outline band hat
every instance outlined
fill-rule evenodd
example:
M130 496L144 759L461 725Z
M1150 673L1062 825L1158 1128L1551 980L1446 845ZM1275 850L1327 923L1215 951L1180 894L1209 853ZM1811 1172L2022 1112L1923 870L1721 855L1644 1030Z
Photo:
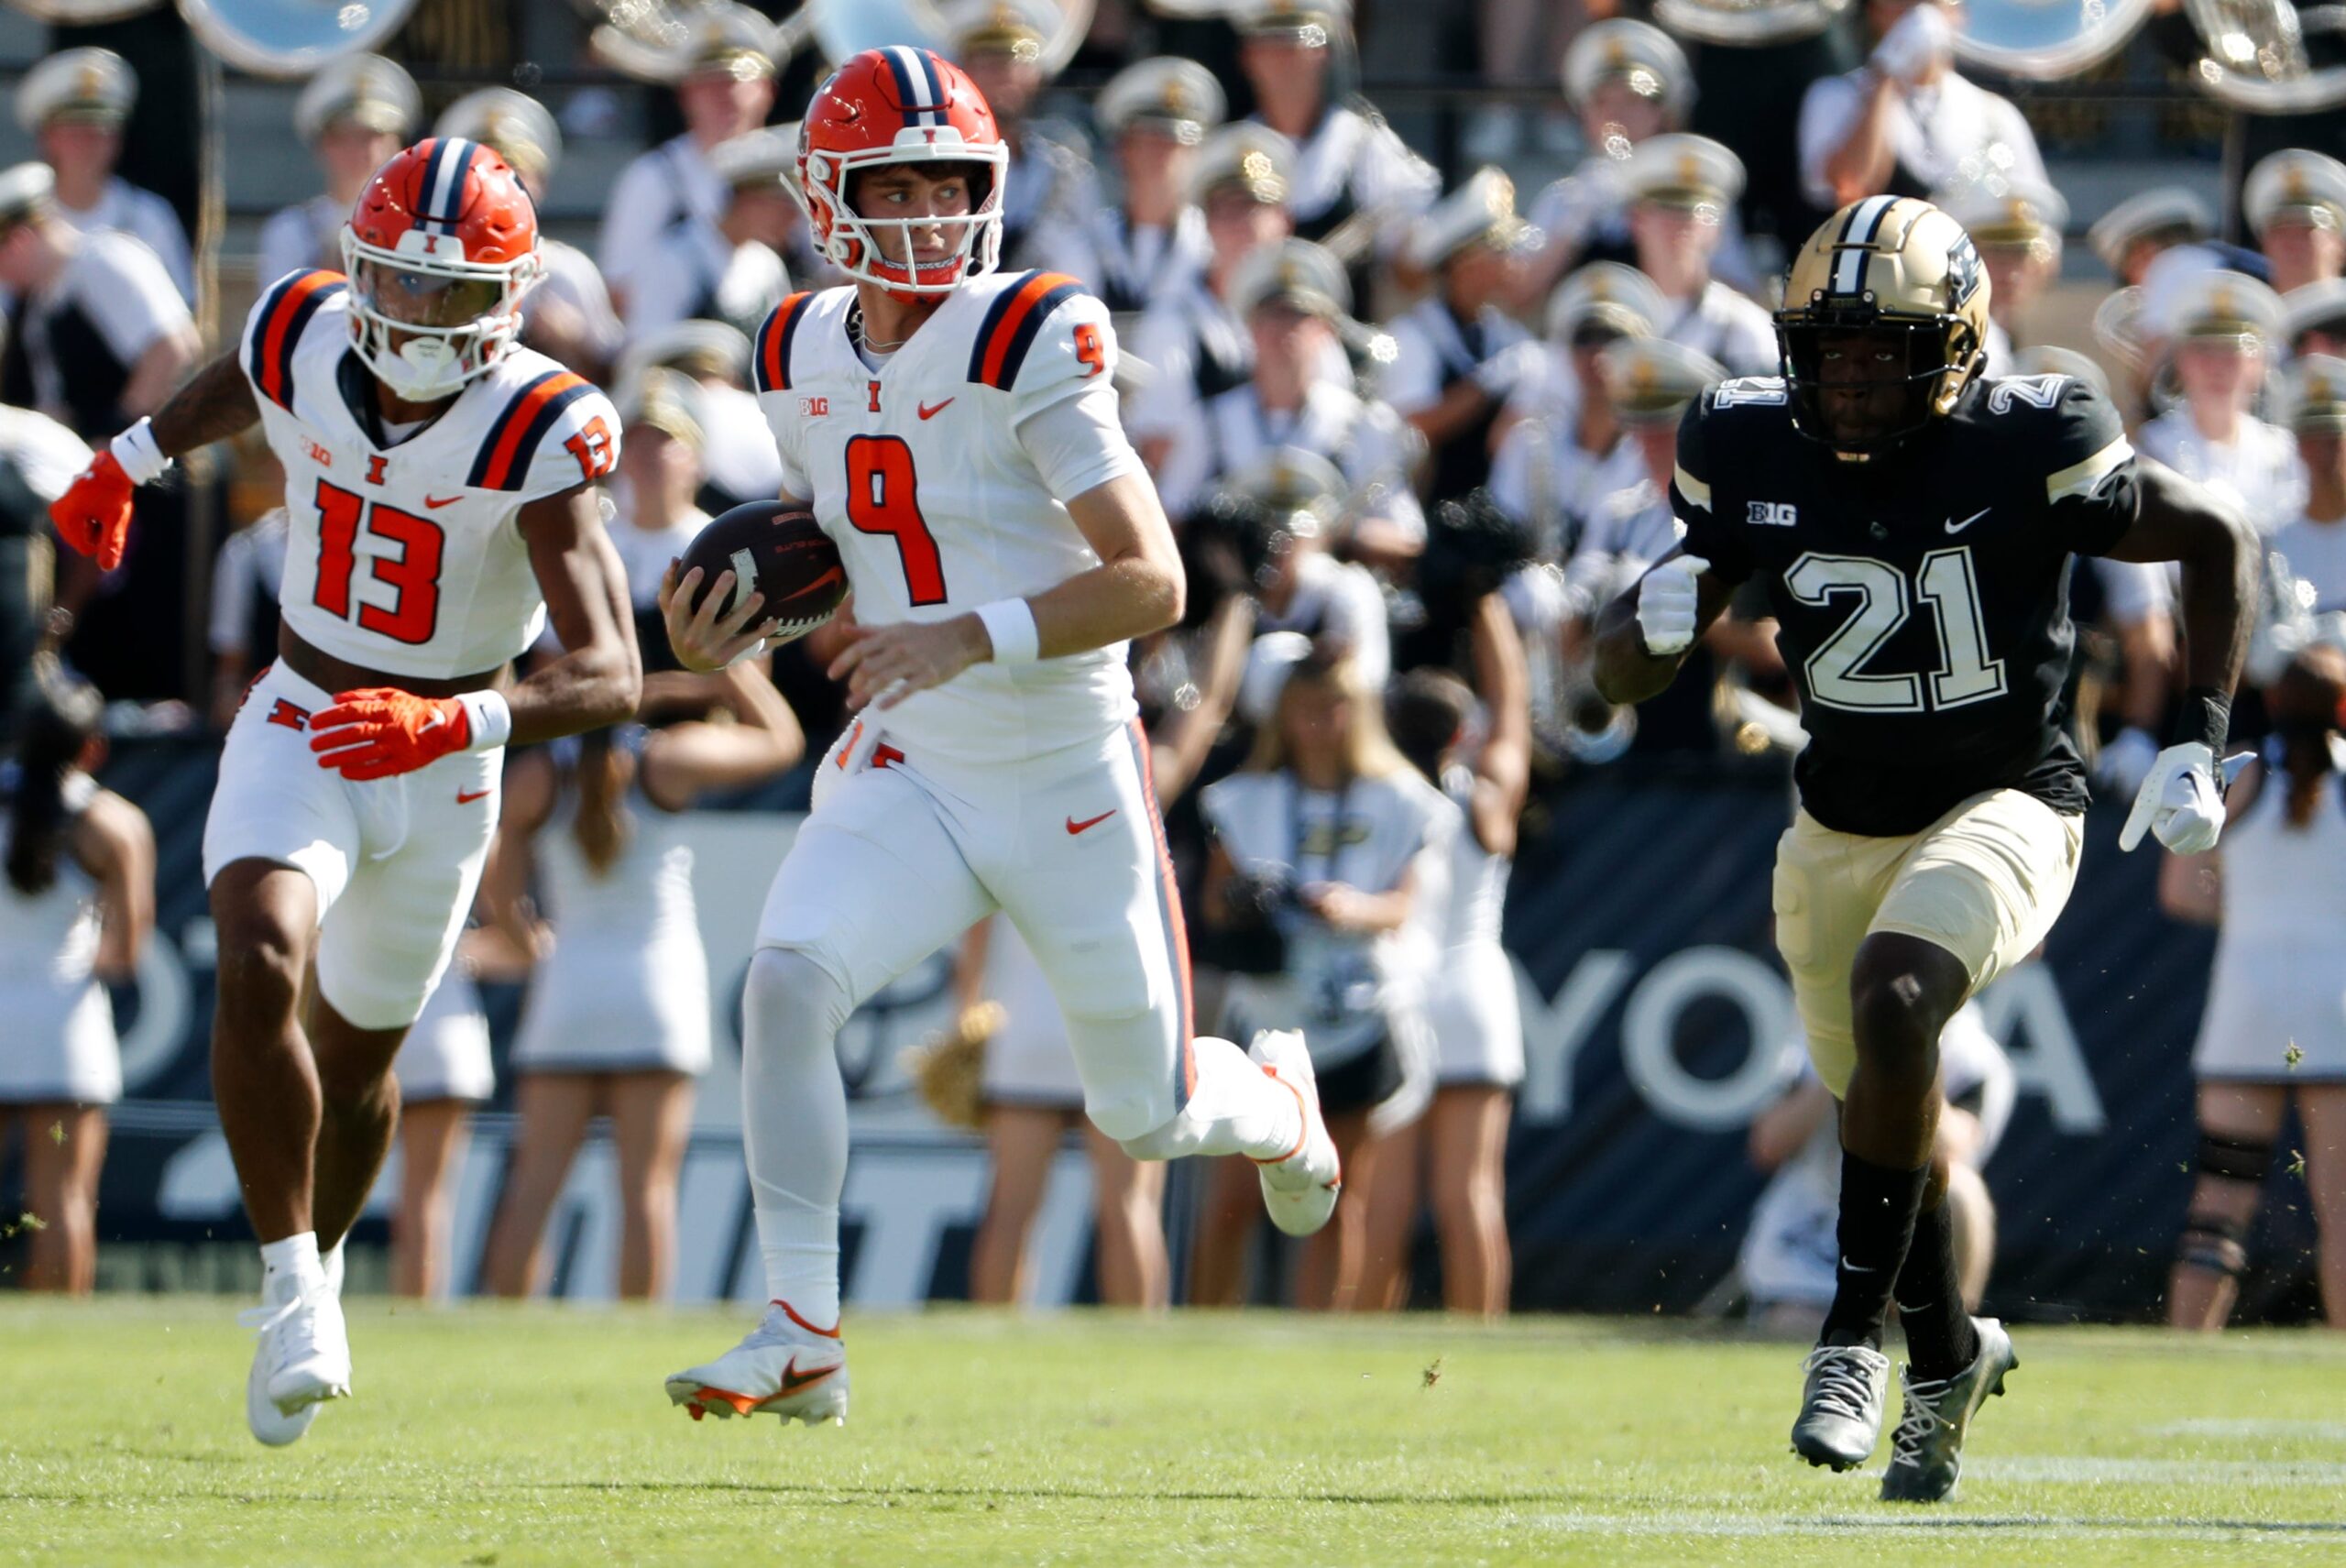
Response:
M137 95L138 84L135 71L120 55L104 48L85 47L63 50L42 59L25 74L17 92L16 118L22 128L30 133L53 120L117 126L127 117Z
M2346 361L2331 356L2309 355L2292 361L2283 376L2281 403L2286 414L2282 422L2297 433L2330 435L2346 434Z
M1041 62L1045 46L1065 20L1052 0L962 0L943 7L946 35L953 40L953 53L957 60L985 54L1005 55L1026 63Z
M1303 632L1290 630L1277 630L1259 634L1249 647L1235 705L1237 714L1244 722L1258 729L1273 720L1289 674L1312 652L1312 640Z
M405 137L421 118L421 97L412 77L396 62L378 54L364 53L333 60L313 75L297 98L292 119L298 136L306 143L314 143L331 125L348 120L374 132Z
M724 74L741 82L773 76L784 49L780 29L762 14L732 0L713 0L696 9L689 23L696 34L687 76Z
M1290 237L1262 246L1241 260L1231 286L1231 307L1244 320L1266 304L1281 304L1332 322L1350 312L1350 287L1343 267L1326 248L1310 241Z
M1260 205L1284 205L1290 189L1297 155L1294 144L1277 131L1248 120L1219 128L1203 141L1191 181L1191 199L1201 207L1215 193L1225 189L1241 189Z
M648 332L627 346L614 368L613 384L622 393L652 369L667 369L696 377L714 377L742 387L749 382L752 350L748 335L726 323L704 319L687 319Z
M2112 394L2110 383L2101 366L2088 355L2055 345L2042 345L2015 351L2010 367L1990 367L1994 376L2033 377L2060 375L2087 385L2109 399Z
M1334 38L1348 31L1351 11L1349 0L1240 0L1231 7L1231 23L1243 38L1290 42L1312 49L1327 49Z
M2274 344L2280 340L2284 313L2279 297L2269 286L2247 275L2222 268L2194 275L2180 285L2166 310L2171 337L2202 340L2234 339L2244 348Z
M772 127L762 127L718 143L707 155L710 167L722 181L733 188L780 184L795 171L797 160L796 138Z
M688 376L671 368L651 367L631 380L616 401L622 429L631 433L644 427L658 429L690 446L697 454L706 451L705 420L702 413L703 391Z
M45 162L28 160L0 172L0 225L15 225L43 207L53 196L55 181L54 170Z
M1740 159L1726 146L1710 138L1687 133L1668 133L1639 142L1620 166L1620 181L1632 200L1684 211L1720 210L1731 207L1740 199L1746 185L1746 172Z
M561 160L564 144L559 126L550 110L537 99L510 88L493 87L469 93L448 105L433 126L434 136L476 140L492 148L517 170L539 179L548 179Z
M2167 236L2178 243L2208 238L2215 233L2214 214L2196 191L2171 185L2143 192L2113 206L2088 230L2088 245L2114 274L2122 269L2128 249L2139 239Z
M1482 245L1507 254L1536 247L1543 236L1517 213L1513 181L1502 170L1485 165L1442 199L1412 226L1405 251L1406 258L1421 270L1432 270L1472 246Z
M2242 209L2252 231L2261 237L2274 224L2297 224L2337 231L2346 230L2346 164L2332 157L2308 148L2286 148L2262 159L2250 172L2243 190Z
M1562 87L1567 102L1576 109L1585 105L1599 87L1611 81L1624 82L1637 96L1660 102L1672 120L1683 119L1695 97L1693 72L1683 50L1666 32L1646 22L1616 16L1583 27L1567 50L1561 70Z
M1227 116L1226 97L1219 82L1203 65L1178 57L1158 57L1140 61L1113 75L1102 90L1094 109L1099 123L1113 137L1141 127L1157 132L1187 146L1197 146Z
M2308 332L2319 330L2330 335L2346 337L2346 279L2333 279L2305 284L2281 296L2284 308L2283 332L2285 340L2293 346Z
M1545 322L1549 340L1567 344L1589 324L1599 324L1622 336L1650 336L1669 313L1669 305L1658 288L1644 273L1617 262L1601 261L1585 264L1568 276L1551 299Z
M1599 356L1600 374L1607 400L1624 423L1650 423L1673 419L1708 387L1729 377L1726 368L1705 355L1668 339L1648 336L1628 338L1605 349Z
M1934 194L1930 201L1957 221L1979 247L2010 247L2048 245L2057 253L2069 216L2067 203L2049 183L1999 174L1944 189Z

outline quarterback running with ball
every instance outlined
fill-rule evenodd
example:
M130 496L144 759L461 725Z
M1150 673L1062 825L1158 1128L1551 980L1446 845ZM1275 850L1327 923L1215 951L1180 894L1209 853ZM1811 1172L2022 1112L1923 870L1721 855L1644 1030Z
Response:
M595 387L517 343L520 302L542 272L536 214L510 168L483 144L447 137L406 148L373 175L343 233L344 272L297 270L263 291L237 347L203 368L155 414L117 436L50 510L63 540L110 570L126 549L135 487L159 479L173 460L259 422L285 475L289 532L278 658L254 680L225 742L203 853L219 951L211 1069L218 1112L265 1264L259 1340L247 1385L247 1421L261 1442L288 1444L307 1430L322 1402L350 1393L351 1360L339 1299L341 1240L358 1215L398 1124L392 1058L451 959L496 826L502 748L610 724L633 712L641 681L623 569L602 528L593 488L618 455L617 411ZM567 652L518 685L507 685L509 664L535 641L549 616Z
M821 764L813 807L771 889L745 990L744 1139L772 1309L739 1347L668 1379L669 1397L695 1416L766 1413L813 1422L845 1416L848 1380L839 1332L839 1206L846 1168L849 1117L833 1038L859 1003L999 908L1038 959L1067 1020L1091 1122L1138 1158L1240 1153L1256 1159L1273 1220L1292 1234L1317 1231L1333 1210L1340 1175L1300 1036L1264 1036L1249 1056L1226 1040L1191 1037L1185 937L1125 661L1125 641L1175 623L1185 598L1175 543L1152 484L1117 422L1114 338L1104 306L1063 275L996 273L1007 153L988 104L962 71L926 50L898 46L855 55L818 88L802 123L799 175L818 241L853 284L786 299L756 336L755 387L784 464L784 496L805 501L839 548L855 597L854 641L832 666L861 716ZM706 586L692 572L665 593L671 640L688 666L718 667L759 643L756 595L726 610L730 573Z
M2212 848L2224 818L2219 768L2253 596L2257 555L2246 521L2201 488L2132 451L2114 407L2087 384L2058 375L1991 378L1985 374L1989 282L1969 235L1928 203L1883 195L1852 204L1820 227L1795 258L1777 323L1784 375L1723 381L1687 410L1671 495L1684 541L1605 613L1596 682L1609 701L1639 702L1661 690L1738 587L1757 578L1767 594L1810 740L1795 768L1802 809L1778 847L1774 921L1818 1076L1839 1101L1843 1157L1836 1298L1814 1354L1792 1444L1809 1462L1840 1470L1865 1463L1878 1442L1890 1369L1880 1343L1894 1299L1908 1344L1903 1406L1880 1490L1885 1499L1938 1500L1955 1488L1968 1421L2016 1361L2002 1326L1963 1311L1943 1168L1933 1168L1942 1028L1970 996L2043 942L2070 894L2079 858L2087 779L2066 729L2064 688L2074 644L2066 593L2073 555L2181 563L2189 670L2185 718L2144 782L2121 843L2131 850L2148 830L2179 854Z

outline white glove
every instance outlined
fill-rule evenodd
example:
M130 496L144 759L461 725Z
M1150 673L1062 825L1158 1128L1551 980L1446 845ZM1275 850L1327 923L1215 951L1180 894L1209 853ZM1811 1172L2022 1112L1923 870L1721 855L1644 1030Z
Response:
M2168 850L2180 855L2200 854L2215 848L2226 817L2223 802L2224 785L2244 766L2251 753L2240 753L2224 760L2222 783L2217 777L2214 754L2204 743L2195 741L2170 746L2159 751L2141 787L2120 839L2120 850L2130 852L2141 843L2147 828Z
M1480 389L1496 401L1506 401L1541 373L1547 345L1532 339L1507 346L1481 363L1470 373Z
M1910 85L1938 66L1950 62L1953 57L1953 27L1945 6L1926 0L1913 7L1880 38L1869 61L1876 72Z
M1697 577L1710 566L1705 559L1683 554L1666 559L1647 573L1639 582L1636 614L1640 634L1648 652L1657 656L1670 656L1684 651L1694 640L1698 620Z
M2114 795L2131 795L2137 791L2157 760L2160 747L2149 733L2139 728L2127 728L2100 750L2097 762L2097 779Z

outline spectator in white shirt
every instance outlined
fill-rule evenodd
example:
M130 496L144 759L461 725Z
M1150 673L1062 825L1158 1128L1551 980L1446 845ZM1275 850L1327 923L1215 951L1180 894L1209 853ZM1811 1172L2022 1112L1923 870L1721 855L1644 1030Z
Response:
M1780 360L1772 319L1765 309L1713 277L1712 260L1726 235L1725 225L1746 183L1741 161L1723 145L1705 137L1674 132L1650 138L1638 147L1623 167L1622 178L1631 198L1630 226L1639 269L1668 301L1669 317L1657 325L1657 334L1721 364L1734 376L1774 373Z
M2056 190L2033 181L1994 177L1937 192L1933 202L1957 219L1971 236L1990 280L1990 328L1986 343L1988 373L1995 377L2014 374L2016 348L2034 340L2030 318L2059 274L2067 204Z
M2283 400L2287 423L2296 442L2306 480L2306 499L2297 515L2273 534L2273 546L2286 560L2291 576L2312 587L2312 603L2304 607L2318 618L2346 611L2346 360L2308 356L2290 366Z
M1599 499L1635 482L1637 455L1622 440L1622 428L1600 374L1599 355L1622 339L1652 335L1669 306L1644 274L1616 263L1594 262L1572 274L1551 303L1547 323L1549 361L1537 384L1513 400L1493 464L1489 489L1501 510L1530 525L1541 557L1559 561L1579 537Z
M2286 148L2265 157L2252 170L2243 189L2243 213L2269 265L2273 288L2285 296L2302 287L2337 280L2346 271L2346 166L2331 156L2304 148Z
M301 268L342 269L340 235L371 175L401 148L421 115L420 99L414 81L400 65L377 54L358 54L331 61L311 79L295 103L294 124L297 134L311 149L324 182L323 192L276 212L260 227L256 278L262 288Z
M20 126L36 137L41 159L55 171L54 211L79 232L115 231L137 238L159 258L182 300L192 303L195 288L190 244L177 211L161 196L132 185L115 173L122 148L123 126L137 95L137 75L120 56L104 49L81 48L52 54L27 72L17 90L15 113Z
M695 217L713 222L721 215L729 193L707 157L718 145L762 126L773 107L779 39L773 23L745 5L718 0L694 12L696 35L691 64L675 87L686 131L634 159L614 183L603 219L597 259L613 298L624 313L629 292L642 269L652 264L659 242L674 222Z
M796 147L773 129L758 129L719 144L707 158L728 192L724 207L714 221L694 215L671 225L654 248L652 264L640 271L629 294L626 317L630 337L689 319L719 320L747 334L754 332L790 290L790 277L780 253L790 246L806 218L783 181L795 177Z
M1954 70L1954 8L1936 0L1867 0L1864 14L1869 32L1877 41L1866 64L1855 71L1813 82L1803 103L1798 129L1803 181L1811 201L1829 211L1876 194L1924 196L1972 170L2049 182L2032 132L2013 104L1974 84Z

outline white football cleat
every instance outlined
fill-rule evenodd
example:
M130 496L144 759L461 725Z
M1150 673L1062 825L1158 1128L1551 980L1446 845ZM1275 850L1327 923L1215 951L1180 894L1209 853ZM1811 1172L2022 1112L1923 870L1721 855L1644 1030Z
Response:
M258 1330L259 1336L247 1382L247 1420L254 1437L267 1446L289 1445L306 1432L323 1401L349 1396L351 1378L350 1354L339 1299L331 1285L322 1280L302 1290L287 1282L284 1299L246 1310L238 1316L241 1325Z
M844 1347L837 1331L816 1330L779 1300L773 1302L762 1322L734 1348L710 1363L682 1371L665 1379L668 1397L697 1421L710 1413L723 1419L765 1413L815 1426L832 1420L845 1424L849 1388Z
M1255 1036L1248 1054L1268 1075L1295 1092L1301 1107L1303 1126L1296 1146L1281 1158L1256 1161L1266 1210L1276 1227L1291 1236L1309 1236L1324 1227L1332 1214L1342 1186L1340 1159L1322 1117L1312 1065L1303 1036L1294 1031L1263 1031Z

